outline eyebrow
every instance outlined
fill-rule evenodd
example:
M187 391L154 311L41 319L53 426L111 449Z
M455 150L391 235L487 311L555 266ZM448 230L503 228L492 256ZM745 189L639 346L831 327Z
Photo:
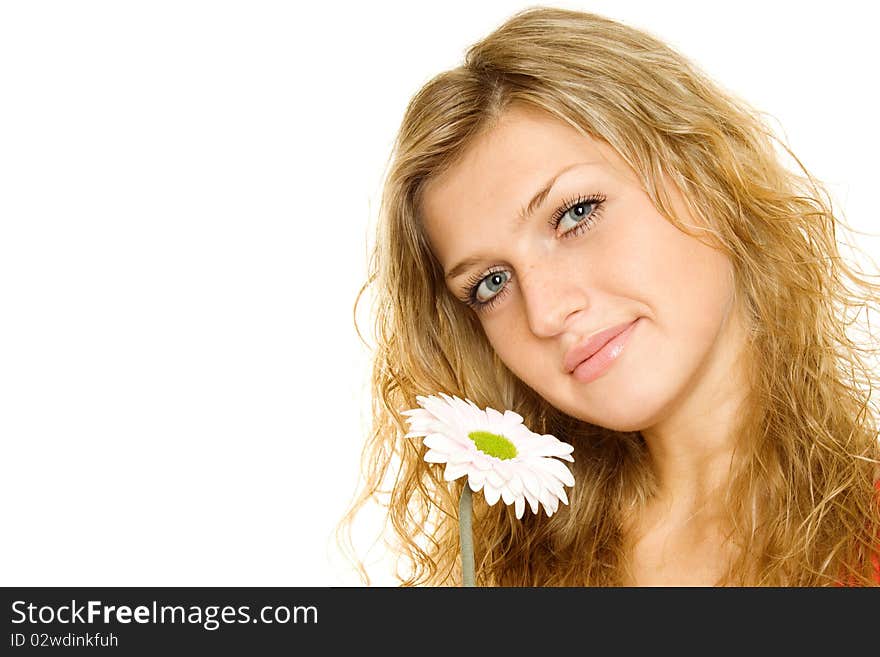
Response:
M596 165L600 162L579 162L565 167L548 180L544 186L536 193L528 204L521 210L517 217L517 225L519 225L533 215L545 201L557 179L565 173L574 168L586 165ZM445 280L454 279L474 265L479 264L483 258L471 256L455 264L445 276Z

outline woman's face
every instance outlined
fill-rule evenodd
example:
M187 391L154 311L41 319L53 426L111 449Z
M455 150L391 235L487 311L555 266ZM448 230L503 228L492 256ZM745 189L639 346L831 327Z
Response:
M637 431L658 423L687 401L708 369L725 359L717 353L733 347L732 333L726 329L733 301L733 269L727 257L677 229L659 214L629 168L607 143L590 139L550 115L519 108L510 110L495 128L481 136L454 167L430 182L423 198L424 227L454 297L488 304L475 310L491 346L510 370L555 407L582 420L621 431ZM573 373L565 365L566 356L596 334L620 325L631 325L626 334ZM675 189L667 187L681 219L694 226ZM552 180L549 194L537 196L532 215L520 219L521 210Z

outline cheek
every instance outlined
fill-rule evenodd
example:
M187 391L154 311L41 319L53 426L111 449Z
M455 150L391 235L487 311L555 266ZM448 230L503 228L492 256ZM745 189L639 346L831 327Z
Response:
M525 340L521 329L514 320L499 320L494 318L483 322L483 329L490 344L502 361L509 366L515 361L518 354L522 358L526 357Z
M717 351L732 305L734 294L731 265L723 254L704 245L688 244L677 253L678 259L657 275L657 281L648 293L647 300L654 316L644 332L635 360L643 364L636 367L643 375L638 386L626 387L625 399L636 402L644 411L644 417L626 419L646 423L661 413L666 404L680 395L699 374ZM626 408L617 408L617 416L609 409L609 414L619 420L627 415Z
M541 378L546 377L546 370L540 369L547 366L542 361L541 354L536 348L524 319L520 318L511 318L499 319L494 318L483 323L483 328L488 341L499 358L510 371L531 386L537 377Z
M685 239L666 268L658 268L658 277L667 307L658 309L669 322L679 326L683 334L703 335L717 331L718 325L729 308L733 293L732 267L726 257L720 252L691 239Z
M631 222L624 240L627 253L614 263L614 270L618 281L626 285L626 289L636 292L655 315L654 320L662 328L678 327L688 333L688 327L698 333L715 326L730 300L732 293L732 266L724 254L681 231L655 212L645 209L638 220Z

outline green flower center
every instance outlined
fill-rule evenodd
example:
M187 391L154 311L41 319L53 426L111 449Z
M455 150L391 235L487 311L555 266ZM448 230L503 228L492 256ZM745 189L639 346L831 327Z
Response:
M473 431L468 434L469 438L473 441L478 449L485 454L496 457L503 460L511 459L517 455L517 451L515 445L508 439L504 436L484 431Z

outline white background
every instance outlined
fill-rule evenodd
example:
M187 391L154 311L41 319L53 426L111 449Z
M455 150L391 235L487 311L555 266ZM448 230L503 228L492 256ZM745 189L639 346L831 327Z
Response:
M225 586L359 585L334 548L331 533L354 491L360 448L367 431L369 353L354 331L353 302L366 273L366 254L379 200L380 181L397 126L410 96L435 73L459 64L465 48L529 2L388 3L192 2L3 2L0 10L0 585ZM880 232L877 208L877 11L869 3L671 2L556 2L607 15L665 38L723 85L779 120L776 128L813 173L827 182L848 222L861 231ZM880 260L880 240L858 239L862 248ZM377 550L375 583L391 583ZM359 531L366 537L375 523L368 514Z

